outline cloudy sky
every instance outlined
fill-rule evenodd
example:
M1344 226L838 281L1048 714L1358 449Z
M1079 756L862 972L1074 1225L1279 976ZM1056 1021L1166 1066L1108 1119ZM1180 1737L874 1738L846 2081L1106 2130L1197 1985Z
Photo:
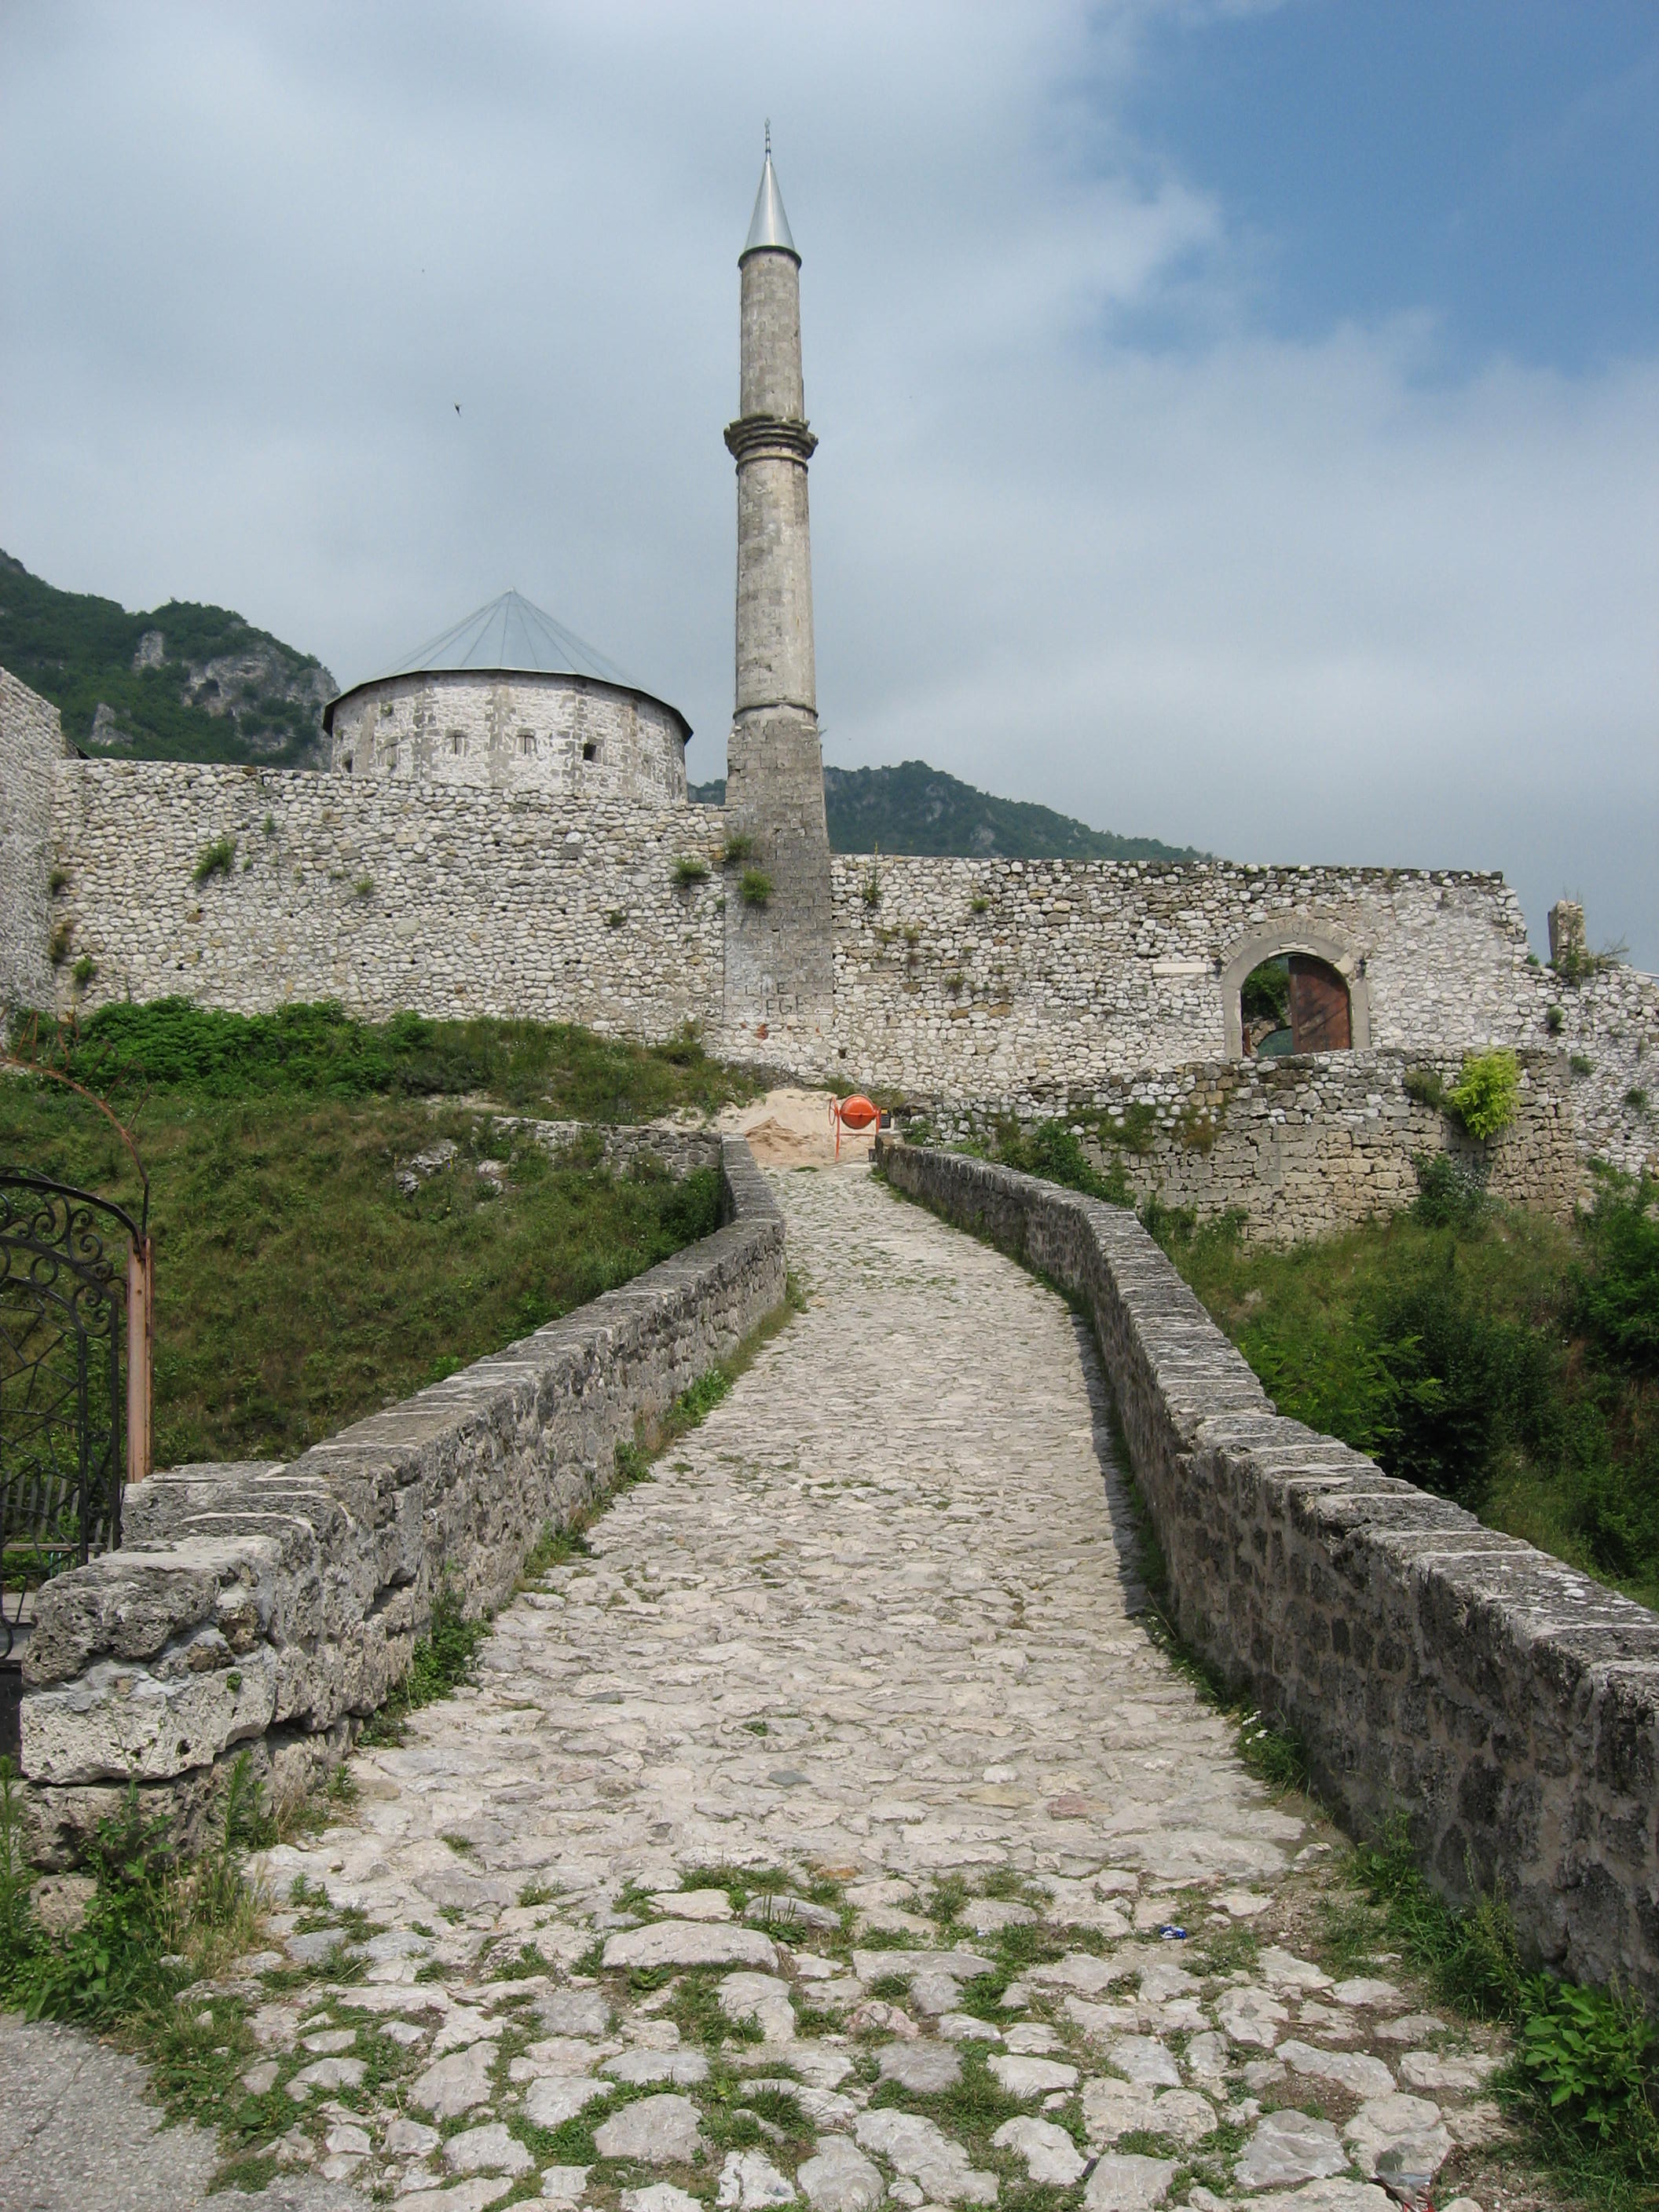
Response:
M1583 896L1592 936L1659 966L1659 9L1641 0L1104 0L1095 5L491 4L4 3L0 9L0 544L52 582L147 608L173 596L226 603L356 681L512 583L684 708L694 724L693 775L720 773L729 702L735 492L720 434L737 397L737 269L768 115L803 270L821 708L832 763L927 759L997 791L1239 858L1502 866L1523 895L1536 942L1553 897Z

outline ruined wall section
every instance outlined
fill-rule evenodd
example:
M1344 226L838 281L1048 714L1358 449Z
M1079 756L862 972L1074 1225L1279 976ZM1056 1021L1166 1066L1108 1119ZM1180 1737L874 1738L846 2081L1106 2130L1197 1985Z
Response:
M1450 1084L1460 1071L1456 1057L1370 1052L1209 1061L1108 1084L1101 1109L1072 1125L1091 1163L1103 1174L1120 1167L1136 1203L1152 1196L1208 1222L1229 1212L1242 1215L1245 1241L1281 1246L1335 1235L1364 1221L1390 1218L1419 1195L1418 1158L1449 1156L1474 1185L1502 1201L1565 1219L1586 1194L1587 1177L1575 1139L1573 1087L1564 1054L1522 1048L1520 1102L1515 1123L1486 1145L1472 1140L1445 1115L1407 1088L1413 1072ZM947 1142L982 1142L994 1134L994 1117L969 1109L942 1109L932 1121Z
M601 1032L661 1042L693 1021L717 1031L722 1013L721 814L709 808L662 813L630 805L576 805L529 793L502 793L223 767L71 761L58 764L53 799L56 852L68 878L56 905L96 968L82 1003L179 995L238 1012L264 1012L289 1000L336 999L352 1013L380 1019L403 1008L446 1018L482 1014L580 1022ZM227 870L194 881L204 855L223 839L234 842ZM684 886L676 880L680 860L699 861L709 872ZM70 1003L70 979L58 970L59 1004Z
M1616 963L1569 982L1545 970L1539 985L1538 1034L1566 1054L1580 1146L1588 1157L1604 1160L1625 1173L1659 1176L1659 979ZM1559 1027L1553 1026L1550 1008L1559 1008Z
M569 801L630 801L655 807L684 807L687 799L684 724L673 709L646 695L583 677L441 672L390 678L363 686L337 702L333 718L332 765L339 772L415 785L437 782L474 789L523 791Z
M54 992L50 884L53 780L57 766L68 752L58 708L0 668L0 1010L47 1007Z
M1453 872L1133 863L836 856L834 866L836 1062L847 1079L1027 1116L1095 1102L1116 1078L1227 1054L1223 971L1243 946L1314 938L1349 963L1355 1011L1364 1010L1371 1046L1444 1052L1533 1037L1537 989L1518 902L1499 875Z

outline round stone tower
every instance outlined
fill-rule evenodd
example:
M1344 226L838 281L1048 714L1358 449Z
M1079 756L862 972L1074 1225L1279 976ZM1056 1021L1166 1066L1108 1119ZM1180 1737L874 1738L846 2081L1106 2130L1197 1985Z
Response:
M772 163L769 126L763 168L748 237L742 252L740 415L724 433L737 465L738 511L734 720L728 743L726 803L735 835L753 842L748 894L728 902L726 956L726 1025L732 1030L769 1035L775 1028L827 1040L833 1003L831 883L816 699L807 471L817 442L805 416L799 317L799 261Z

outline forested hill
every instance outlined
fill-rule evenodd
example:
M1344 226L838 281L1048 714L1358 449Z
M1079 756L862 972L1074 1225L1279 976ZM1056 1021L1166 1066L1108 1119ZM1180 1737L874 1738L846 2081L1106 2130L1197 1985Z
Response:
M990 857L1183 860L1206 857L1194 849L1101 831L1041 805L994 797L920 760L890 767L846 769L826 766L823 772L830 842L834 851ZM724 804L725 779L690 787L692 799L709 805Z
M111 599L58 590L0 551L0 665L59 708L66 736L88 756L240 763L315 769L327 763L320 712L337 688L327 669L221 607L173 601L150 612L129 613Z

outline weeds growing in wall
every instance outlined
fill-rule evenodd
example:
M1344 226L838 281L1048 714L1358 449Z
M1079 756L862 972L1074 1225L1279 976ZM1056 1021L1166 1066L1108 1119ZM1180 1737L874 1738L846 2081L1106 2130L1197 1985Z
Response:
M1444 1094L1443 1108L1473 1139L1485 1143L1511 1125L1517 1116L1520 1091L1519 1066L1516 1054L1508 1050L1497 1050L1465 1058L1458 1083Z
M191 880L199 888L219 875L229 875L233 869L237 843L234 836L224 836L210 842L199 854L191 872Z

